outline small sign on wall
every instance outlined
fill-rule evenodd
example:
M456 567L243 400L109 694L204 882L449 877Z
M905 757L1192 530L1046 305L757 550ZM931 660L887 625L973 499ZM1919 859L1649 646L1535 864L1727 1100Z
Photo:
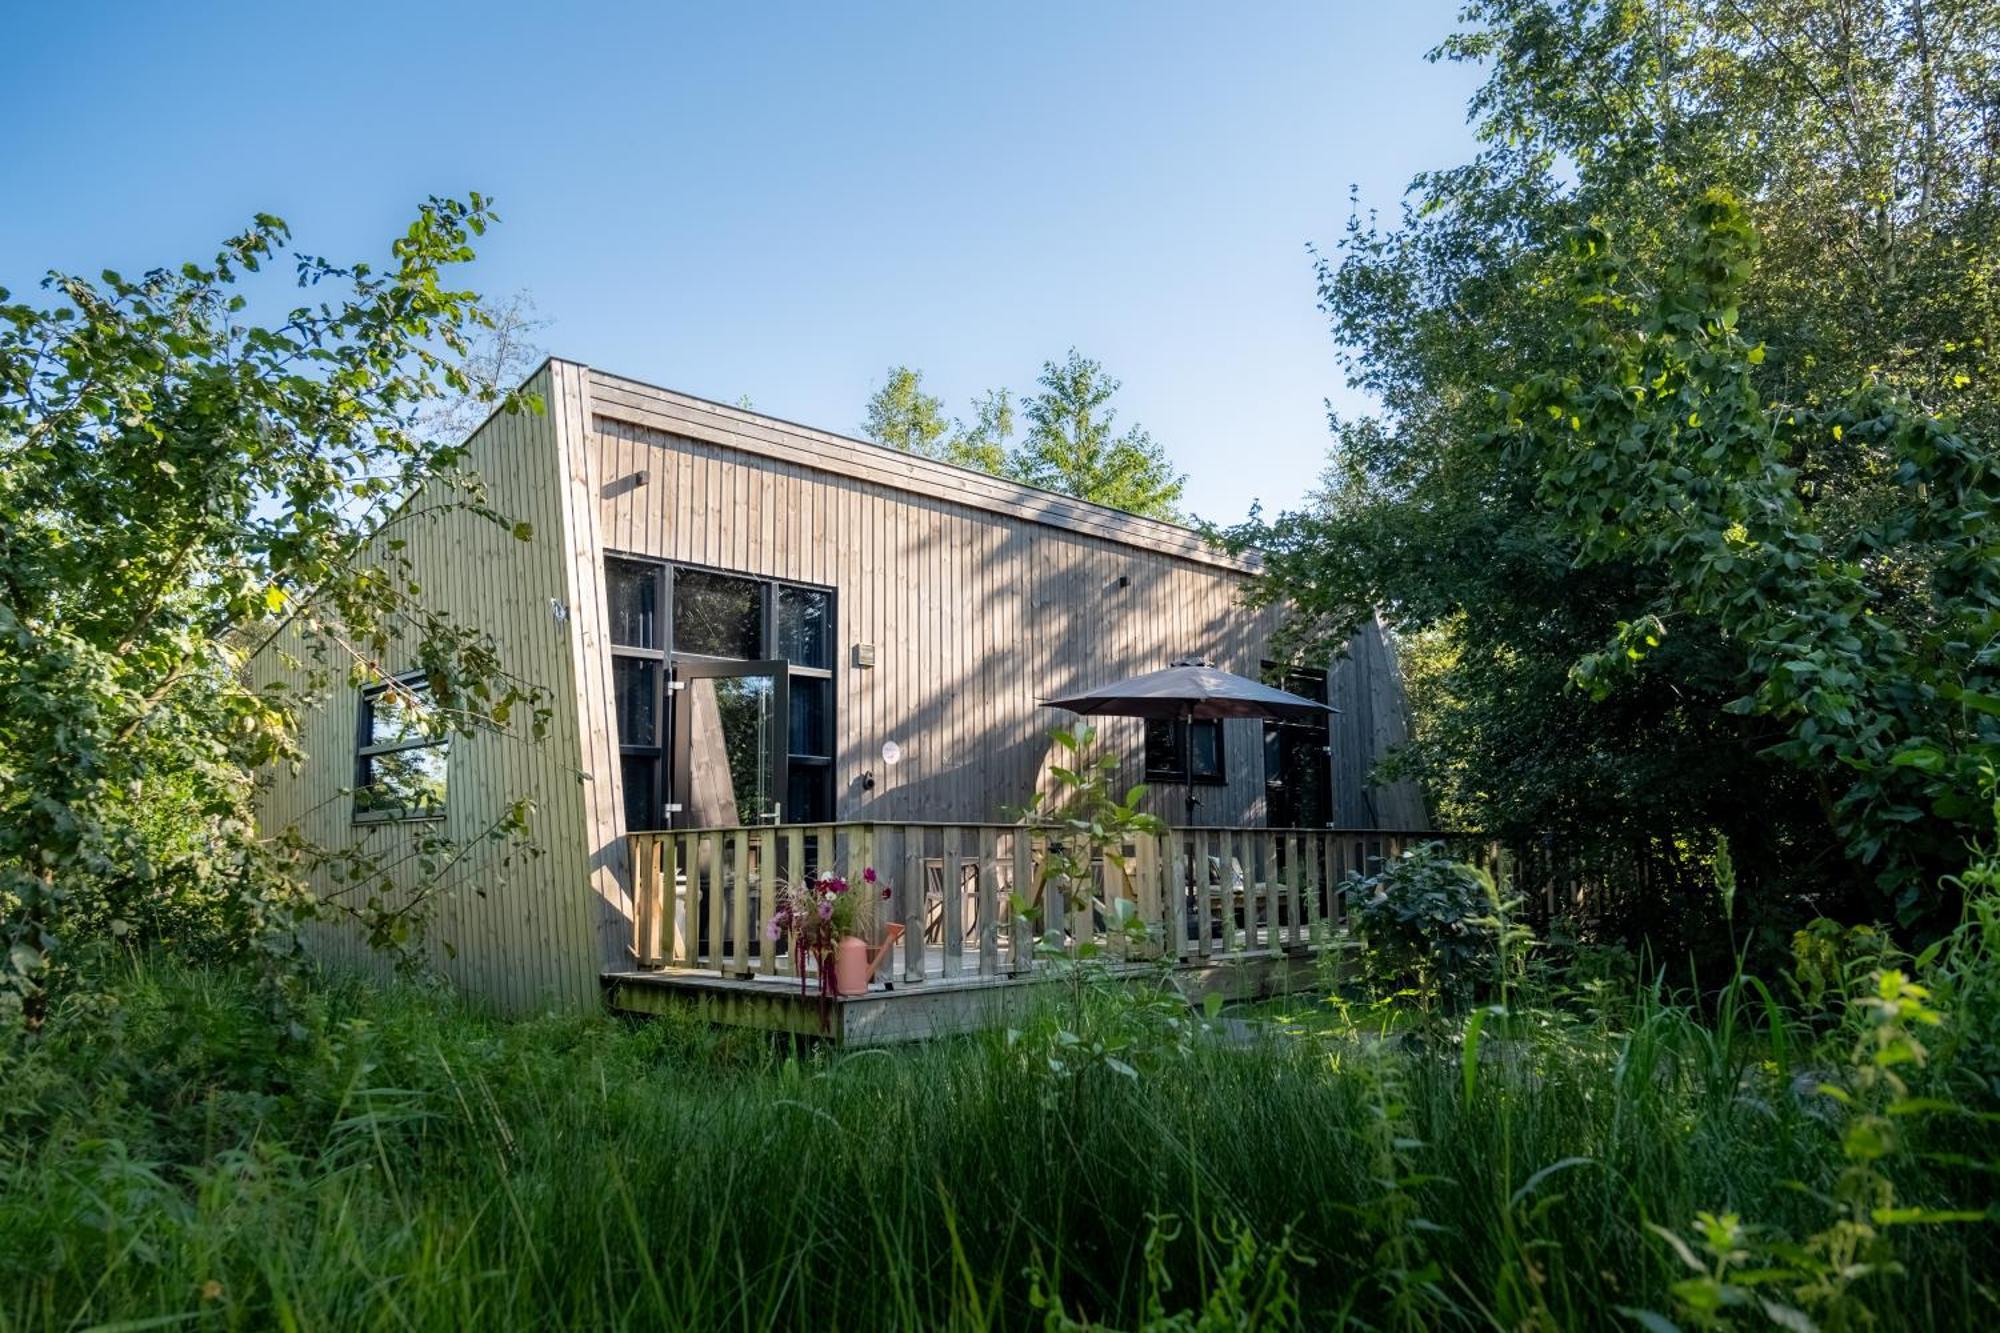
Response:
M871 643L855 643L852 648L852 665L856 668L873 668L876 664L876 646Z

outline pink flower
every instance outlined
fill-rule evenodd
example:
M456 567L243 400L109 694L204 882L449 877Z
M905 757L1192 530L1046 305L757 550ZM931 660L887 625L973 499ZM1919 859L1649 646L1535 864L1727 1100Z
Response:
M877 873L871 865L863 870L863 878L866 883L876 883L878 879Z
M769 940L776 941L780 939L783 933L783 925L778 917L774 916L766 925L765 934Z
M829 919L832 913L833 905L830 900L823 900L819 905L819 915L822 920Z
M880 894L880 898L885 901L892 897L892 890L889 885L885 884L881 886Z

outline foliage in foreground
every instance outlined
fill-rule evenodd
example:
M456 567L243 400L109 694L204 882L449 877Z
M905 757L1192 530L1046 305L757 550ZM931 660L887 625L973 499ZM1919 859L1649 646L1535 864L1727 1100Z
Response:
M322 858L367 892L347 906L383 937L406 926L373 910L372 887L387 868L362 848L313 848L291 830L256 830L250 806L259 769L298 758L300 715L326 685L420 667L432 701L423 725L439 734L547 720L544 691L506 672L491 634L425 605L398 531L463 510L530 540L531 529L492 509L478 478L465 471L464 411L539 409L527 396L475 380L481 330L503 335L522 324L518 305L495 314L447 281L495 216L487 199L428 201L379 267L296 257L297 307L260 324L247 296L290 239L284 222L264 214L210 260L129 276L50 273L40 299L16 300L0 289L0 1027L38 1023L52 995L114 941L172 940L236 952L271 939L309 907L299 869ZM261 650L297 646L295 688L257 685L244 668ZM514 837L527 814L518 808L492 830L496 841ZM503 374L512 364L503 339L492 364Z
M743 1033L585 1017L498 1024L420 990L320 984L307 992L292 1028L274 1027L242 974L139 963L110 1018L54 1022L41 1041L9 1048L0 1078L0 1328L181 1316L202 1327L1330 1327L1631 1327L1615 1306L1688 1327L1766 1314L1742 1290L1837 1327L1866 1312L1887 1328L1963 1328L1995 1313L1993 1224L1925 1219L1990 1206L2000 1088L2000 916L1985 910L1950 946L1905 967L1939 1023L1921 1023L1924 1056L1877 1064L1884 953L1819 950L1820 1005L1781 1006L1755 981L1729 987L1707 1022L1651 985L1591 1004L1560 993L1394 1032L1359 1010L1302 996L1254 1037L1092 984L1015 1033L887 1051L787 1053ZM1885 1237L1828 1295L1807 1289L1845 1219ZM1073 1059L1078 1048L1119 1051L1120 1059Z
M1417 744L1402 757L1453 826L1555 841L1623 867L1646 861L1645 891L1600 907L1615 929L1674 951L1703 945L1708 925L1692 907L1717 833L1734 848L1749 914L1775 953L1800 919L1926 913L1948 926L1956 905L1929 891L1983 811L1958 801L1994 744L1994 604L1977 537L1989 529L2000 396L1992 349L2000 339L2000 178L1990 169L2000 22L1993 0L1730 0L1474 0L1435 57L1482 64L1487 78L1469 106L1481 147L1473 160L1416 177L1400 217L1357 217L1320 268L1321 294L1351 379L1383 404L1380 416L1335 422L1336 448L1319 503L1241 534L1268 551L1273 581L1327 648L1377 608L1416 645ZM1681 224L1718 187L1744 202L1762 242L1754 258L1719 232L1690 241ZM1601 243L1579 263L1577 237Z

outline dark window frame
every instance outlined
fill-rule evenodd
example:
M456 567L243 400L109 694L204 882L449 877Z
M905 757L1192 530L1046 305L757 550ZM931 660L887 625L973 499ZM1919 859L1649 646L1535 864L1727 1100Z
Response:
M1219 787L1228 785L1228 764L1226 752L1227 729L1223 725L1223 719L1195 719L1190 723L1183 719L1148 718L1145 722L1145 738L1141 745L1144 764L1144 780L1149 783ZM1181 728L1190 726L1214 729L1216 768L1214 774L1196 774L1191 780L1182 766L1182 758L1192 754L1191 747L1184 745L1180 735ZM1169 727L1172 732L1171 752L1175 758L1171 766L1154 764L1152 760L1154 727Z
M790 751L790 718L785 717L786 770L810 769L822 773L820 797L831 820L836 802L833 784L839 744L838 642L839 594L836 588L803 580L766 576L686 560L673 560L613 549L604 552L604 576L608 583L612 563L647 567L656 581L654 612L656 649L610 643L612 656L644 657L661 663L655 674L655 745L627 745L620 736L618 750L621 761L628 756L653 761L653 786L663 806L657 815L661 827L668 826L667 804L680 793L669 792L672 765L670 708L675 662L724 663L770 660L781 646L779 637L780 589L791 588L825 595L827 602L824 668L787 662L787 682L804 678L827 680L827 755L798 754ZM675 641L675 572L681 570L730 577L755 584L758 590L760 647L764 658L733 658L677 651ZM782 822L801 823L786 809ZM780 800L789 805L789 781Z
M1266 720L1263 726L1263 753L1267 817L1278 792L1283 790L1283 776L1272 772L1270 751L1274 742L1282 746L1285 735L1298 736L1317 731L1314 742L1324 756L1323 777L1327 821L1324 827L1331 827L1335 812L1332 764L1334 739L1333 714L1329 713L1318 722ZM1324 703L1331 703L1332 671L1331 666L1287 664L1266 660L1260 663L1260 675L1267 684ZM1301 688L1301 677L1311 677L1316 688ZM1308 824L1300 827L1321 827Z
M420 670L390 675L377 683L361 686L357 717L351 821L356 824L436 821L446 819L450 803L450 734L446 734L378 744L373 742L375 701L391 691L401 691L424 699L430 696L428 680ZM445 767L445 798L438 805L421 807L395 806L363 808L362 793L376 786L371 776L371 761L381 755L431 749L442 753Z

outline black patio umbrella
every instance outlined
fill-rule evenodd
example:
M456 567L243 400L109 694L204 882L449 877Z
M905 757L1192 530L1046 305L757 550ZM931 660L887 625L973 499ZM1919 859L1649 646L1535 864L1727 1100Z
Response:
M1252 718L1279 720L1312 720L1338 711L1327 704L1296 695L1220 669L1205 661L1188 661L1063 698L1045 701L1042 706L1062 709L1084 715L1102 715L1174 720L1186 723L1207 719ZM1183 773L1192 778L1191 726L1182 726ZM1196 801L1191 780L1187 784L1187 822L1192 825Z

